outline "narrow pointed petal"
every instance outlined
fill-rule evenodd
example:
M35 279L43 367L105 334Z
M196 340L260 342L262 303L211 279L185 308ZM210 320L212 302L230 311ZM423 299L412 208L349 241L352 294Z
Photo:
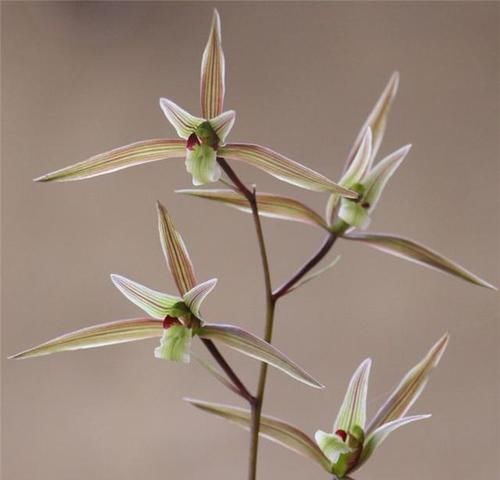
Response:
M348 158L348 167L353 160L361 143L366 130L369 126L371 128L373 137L372 155L372 159L375 158L384 136L388 116L393 102L397 93L399 82L399 72L394 72L385 88L361 129L354 143Z
M304 285L319 276L326 272L332 268L337 264L340 259L340 256L337 256L329 263L323 267L309 273L304 276L304 277L286 292L289 293Z
M152 338L161 336L163 332L163 321L148 319L132 319L130 320L123 320L101 324L85 328L57 337L42 344L14 355L8 358L20 359L36 357L59 352L98 347Z
M350 433L356 425L364 430L366 419L366 402L369 376L371 365L371 359L365 359L352 376L345 396L337 417L335 421L333 431L342 430Z
M229 144L219 149L218 155L227 159L232 160L241 161L260 169L273 176L283 181L302 188L315 191L337 193L350 198L357 198L357 193L336 184L321 174L274 151L266 147L252 144Z
M156 161L174 158L183 158L185 155L185 142L178 140L156 139L151 139L130 144L92 157L86 160L41 176L33 180L37 182L43 182L58 181L56 182L82 180L105 174L111 173L134 166Z
M360 182L363 177L370 169L373 156L372 155L372 132L369 126L365 131L358 149L357 150L352 162L339 183L344 186L349 188Z
M217 153L213 148L207 145L202 144L197 146L191 150L187 150L185 165L187 170L192 176L193 185L197 186L218 181L221 176L221 169L216 160Z
M221 33L220 18L216 9L214 12L209 38L202 57L201 74L200 95L202 114L205 118L210 119L217 116L222 112L224 99L225 87L225 61L221 43Z
M295 452L309 458L323 467L327 472L331 472L331 464L316 444L311 438L296 427L281 420L268 416L262 415L259 434L263 437ZM204 411L221 417L247 430L250 428L251 420L251 414L249 410L241 408L186 398L185 400L194 406Z
M327 201L325 209L325 218L326 218L329 225L331 225L338 207L339 207L339 202L341 198L340 195L336 194L330 194Z
M433 346L422 360L408 372L387 400L382 406L371 421L367 430L368 436L382 425L393 421L402 418L415 402L422 392L429 378L430 373L438 364L447 346L449 339L449 335L445 334Z
M388 181L399 167L411 148L411 145L407 145L389 155L379 162L369 173L365 178L363 182L365 189L363 196L363 204L368 205L369 210L372 211L376 206Z
M355 468L357 469L362 466L387 437L392 432L402 426L417 421L429 418L432 416L430 415L415 415L394 420L379 427L370 434L366 440L358 463Z
M215 278L199 284L194 287L183 295L184 302L192 313L199 318L201 305L207 296L215 287L217 283L217 279Z
M494 290L497 290L497 288L466 269L457 263L449 259L425 246L414 241L406 238L391 235L376 233L351 232L344 235L344 239L358 241L366 244L381 251L423 266L427 267L455 276L473 284Z
M197 283L192 263L187 250L180 234L176 231L171 218L166 209L162 204L158 202L157 207L160 237L162 247L166 261L181 295L183 295L193 288Z
M154 354L156 358L161 359L184 363L190 363L190 354L192 339L192 329L179 325L173 325L168 328L164 329L162 337L160 341L160 346L155 349Z
M244 330L235 326L230 325L212 324L205 324L195 331L196 334L203 338L207 338L223 344L248 356L266 363L286 373L293 378L314 388L324 388L323 385L316 380L309 374L286 356L275 347L267 342Z
M343 440L335 434L327 433L323 431L319 430L315 434L315 439L317 443L321 450L332 463L337 463L341 455L351 452L351 450Z
M204 119L192 115L167 98L160 98L160 106L167 119L175 129L179 137L187 140L188 138L200 124L204 122Z
M182 301L182 298L162 293L144 286L138 283L120 275L112 274L111 277L112 282L125 297L155 319L163 319L167 316L171 316L174 311L175 305Z
M210 124L216 133L219 140L222 145L224 143L234 124L236 117L236 112L232 110L225 112L210 120Z
M326 223L322 217L307 206L296 200L287 197L265 193L257 193L257 198L259 214L266 217L298 222L305 223L314 226L318 226L324 229L327 229ZM246 213L251 213L251 209L246 198L242 195L232 190L220 189L202 190L204 189L187 189L183 190L177 190L176 193L184 194L209 200L216 201L235 208Z

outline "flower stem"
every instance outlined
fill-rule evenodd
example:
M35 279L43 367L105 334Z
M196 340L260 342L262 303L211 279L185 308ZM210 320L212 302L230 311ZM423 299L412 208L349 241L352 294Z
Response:
M201 339L204 344L215 360L231 381L241 396L248 401L251 406L255 403L255 397L251 394L243 383L239 378L232 368L227 362L216 346L211 340L207 339Z
M255 192L254 189L252 201L250 202L259 244L265 280L266 304L266 316L264 338L266 342L271 343L272 339L275 308L276 301L273 295L268 259L258 208ZM265 363L261 363L257 389L257 393L255 397L255 402L252 406L250 454L249 465L248 480L256 480L259 437L260 421L266 385L268 365Z
M255 188L249 189L240 179L224 158L217 156L217 161L235 187L247 200L251 208L253 218L258 241L265 283L266 305L266 316L264 338L268 343L272 342L275 308L277 300L285 295L294 286L326 256L338 238L338 233L330 232L316 253L301 267L297 271L294 275L279 288L273 291L266 246L259 214L257 198ZM248 480L257 480L257 468L260 422L267 378L267 364L261 363L256 395L249 401L251 408L251 432Z
M224 158L218 158L218 163L233 183L236 188L248 201L250 205L256 231L264 276L266 303L266 316L264 338L266 342L271 343L272 341L275 308L276 300L273 295L272 283L265 241L259 213L256 193L255 188L251 190L243 184L237 175ZM261 363L258 381L257 392L251 405L251 432L248 476L248 480L256 480L257 476L257 468L259 437L260 422L266 385L268 364Z
M276 300L288 293L293 286L295 285L323 259L328 253L339 236L335 233L331 231L325 239L323 243L316 253L310 257L308 261L301 267L297 271L291 278L273 292L273 298Z

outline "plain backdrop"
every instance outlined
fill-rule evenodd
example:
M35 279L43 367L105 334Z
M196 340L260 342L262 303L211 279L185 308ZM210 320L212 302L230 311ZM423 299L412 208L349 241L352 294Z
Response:
M243 213L174 194L175 189L191 187L182 160L160 162L83 182L60 184L33 184L30 179L108 149L142 139L175 135L158 107L158 97L167 96L194 113L199 113L199 68L214 5L207 3L2 3L2 77L3 473L4 480L246 479L248 436L243 430L194 409L181 400L184 396L242 404L196 365L178 365L153 359L154 341L62 354L26 361L6 361L6 356L62 333L96 323L142 315L110 284L109 273L121 273L162 291L176 292L161 255L154 205L156 198L167 204L188 245L200 279L219 277L219 284L205 305L205 316L212 321L233 323L262 334L264 304L262 276L251 218ZM412 142L412 151L389 185L376 212L371 230L399 233L429 245L455 259L495 284L499 283L498 187L499 77L499 3L219 3L227 65L227 108L235 108L239 117L229 140L264 144L337 179L353 139L393 70L401 71L401 84L381 154ZM310 389L272 370L264 410L298 425L309 433L330 428L352 372L367 355L374 361L369 392L369 413L373 413L400 378L446 330L453 336L447 353L412 413L433 413L433 419L401 429L386 442L355 480L492 479L499 473L499 342L498 294L360 246L339 242L334 251L343 256L335 269L279 302L274 343L328 386L323 392ZM322 233L307 226L264 220L275 286L291 274L321 242ZM267 441L261 441L260 479L327 479L315 464ZM327 197L288 186L258 171L238 164L238 174L261 190L290 194L322 212ZM226 352L238 372L253 388L258 368L257 362ZM206 356L198 342L195 351Z

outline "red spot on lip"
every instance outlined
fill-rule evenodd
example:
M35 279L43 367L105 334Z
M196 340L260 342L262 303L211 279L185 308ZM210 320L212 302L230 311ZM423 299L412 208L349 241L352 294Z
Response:
M180 323L177 318L168 316L167 315L163 321L163 328L166 329L170 328L172 325Z
M186 148L189 150L193 150L196 146L200 144L199 140L196 134L194 133L192 133L188 138L186 145Z
M334 433L338 436L345 442L347 438L347 432L344 430L340 429L338 430Z

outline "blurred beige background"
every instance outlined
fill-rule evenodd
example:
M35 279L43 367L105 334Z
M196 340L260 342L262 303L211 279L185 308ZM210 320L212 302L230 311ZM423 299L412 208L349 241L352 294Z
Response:
M173 190L191 186L181 161L161 162L80 183L47 185L31 183L31 178L105 150L137 140L175 134L158 108L158 98L165 95L197 113L200 58L210 23L212 4L106 3L2 3L2 13L3 386L3 479L12 480L246 479L248 435L236 427L192 409L181 400L183 396L238 403L198 366L174 365L153 359L154 341L58 355L23 362L5 361L7 355L59 334L91 324L141 315L110 283L109 273L117 272L172 293L175 287L165 268L157 236L154 200L161 199L170 209L189 246L201 280L216 276L221 280L204 311L209 320L236 323L260 334L263 328L263 301L260 265L250 217L216 205L174 195ZM263 143L336 178L353 138L393 69L401 72L400 93L392 113L382 155L410 141L415 147L389 186L375 216L371 230L403 233L438 249L498 285L499 4L492 3L219 3L227 65L227 107L236 109L239 117L230 139ZM339 242L335 251L343 256L336 269L279 303L275 343L329 386L319 393L272 371L264 411L296 423L309 433L330 427L351 373L366 355L374 359L368 406L372 414L391 388L445 330L452 333L450 348L413 413L433 412L432 420L404 428L389 439L356 480L493 479L499 473L499 326L497 294L363 247ZM321 233L302 225L264 221L275 285L292 273L321 241ZM311 462L267 441L262 442L259 479L326 479L322 471ZM261 189L291 194L322 210L325 196L288 187L255 170L237 165L237 172ZM257 363L228 352L239 373L252 383L257 371Z

